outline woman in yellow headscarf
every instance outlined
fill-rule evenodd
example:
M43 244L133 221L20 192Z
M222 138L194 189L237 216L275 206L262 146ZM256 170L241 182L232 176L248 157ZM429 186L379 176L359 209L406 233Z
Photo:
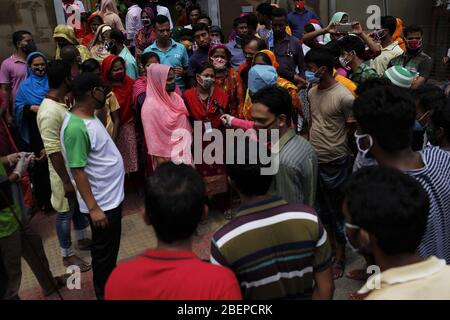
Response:
M60 60L60 54L61 48L69 44L74 45L79 50L82 62L86 60L91 58L90 51L86 47L81 45L75 35L74 29L67 25L58 25L54 30L53 37L57 43L57 46L55 58Z
M93 58L95 59L101 64L106 57L110 55L110 53L106 47L105 45L105 41L107 37L108 33L110 33L112 29L111 27L105 24L99 26L97 30L96 35L90 47L90 52Z
M296 123L298 114L302 115L303 114L300 101L298 94L298 87L291 82L278 76L277 85L286 89L289 93L291 97L294 110L293 111L293 118ZM279 66L279 63L278 63L274 53L269 50L262 50L256 54L253 61L252 66L257 65L272 65L276 70ZM250 111L252 104L248 89L247 91L244 104L240 109L239 117L251 120Z

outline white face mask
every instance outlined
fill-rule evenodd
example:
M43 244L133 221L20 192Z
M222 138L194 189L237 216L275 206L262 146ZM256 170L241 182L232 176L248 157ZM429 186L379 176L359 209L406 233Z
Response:
M347 67L349 62L343 57L339 57L339 61L343 68L344 66L344 68Z
M363 135L359 135L356 133L355 132L356 144L359 151L363 156L363 158L366 158L373 146L373 138L369 135L367 134ZM368 138L369 140L369 145L368 149L365 150L362 148L360 143L362 139L367 138Z

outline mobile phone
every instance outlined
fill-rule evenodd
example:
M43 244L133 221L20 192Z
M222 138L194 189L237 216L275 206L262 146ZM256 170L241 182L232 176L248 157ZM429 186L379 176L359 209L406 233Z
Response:
M353 29L353 23L340 23L336 25L336 31L337 33L346 34L350 33Z

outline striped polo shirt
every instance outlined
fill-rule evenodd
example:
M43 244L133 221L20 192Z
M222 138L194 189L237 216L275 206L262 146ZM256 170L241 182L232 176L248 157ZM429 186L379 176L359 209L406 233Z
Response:
M236 274L245 299L255 300L278 299L311 299L313 290L313 274L327 269L333 261L332 251L328 241L326 232L313 209L299 204L289 204L280 197L272 197L261 202L240 207L236 216L232 221L216 232L212 239L211 254L211 262L228 267Z
M424 257L436 256L440 259L445 259L448 265L450 262L450 154L436 147L424 149L421 153L423 161L425 165L422 169L405 172L419 181L430 197L430 211L428 219L427 230L419 248L419 253Z

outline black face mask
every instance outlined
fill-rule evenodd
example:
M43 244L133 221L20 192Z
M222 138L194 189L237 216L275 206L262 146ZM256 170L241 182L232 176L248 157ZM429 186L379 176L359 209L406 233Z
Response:
M32 53L37 51L37 48L34 42L30 42L23 46L21 48L22 52L26 54L27 56Z

